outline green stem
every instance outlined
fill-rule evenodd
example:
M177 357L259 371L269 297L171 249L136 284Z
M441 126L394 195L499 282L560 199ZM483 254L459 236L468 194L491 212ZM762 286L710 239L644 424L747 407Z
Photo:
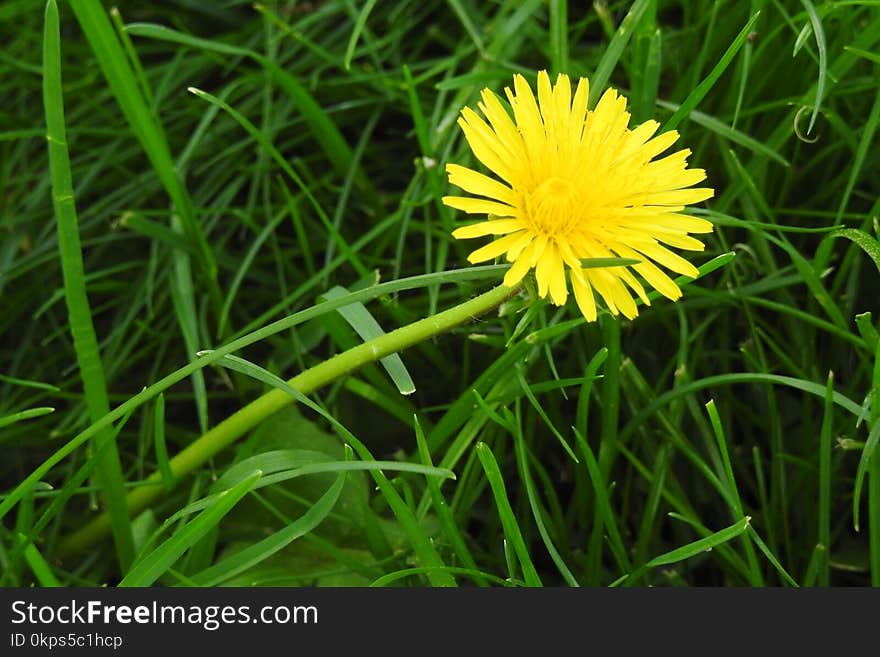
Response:
M365 365L447 331L491 310L513 295L516 290L502 285L457 306L398 329L345 351L305 371L289 380L288 385L305 395ZM169 461L169 465L174 478L178 479L195 470L220 451L234 442L271 415L295 400L287 393L278 389L273 389L239 410L196 440ZM108 514L102 514L66 538L59 544L59 555L65 556L80 552L102 540L111 528ZM166 491L161 473L157 471L147 478L144 485L133 490L126 499L129 514L133 515L148 507L163 496Z

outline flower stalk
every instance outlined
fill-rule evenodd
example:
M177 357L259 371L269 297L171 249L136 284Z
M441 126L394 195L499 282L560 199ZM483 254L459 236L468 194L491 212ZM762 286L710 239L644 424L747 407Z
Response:
M499 286L456 306L363 343L324 361L288 380L287 384L296 391L306 395L363 366L400 351L466 323L498 306L513 295L518 288ZM291 395L279 389L273 389L236 412L194 441L169 461L171 474L177 480L192 472L254 428L265 419L294 401ZM103 513L80 529L64 538L59 546L59 555L63 557L82 552L105 538L111 529L109 514ZM133 516L157 502L166 492L161 473L157 470L127 496L126 503L129 515Z

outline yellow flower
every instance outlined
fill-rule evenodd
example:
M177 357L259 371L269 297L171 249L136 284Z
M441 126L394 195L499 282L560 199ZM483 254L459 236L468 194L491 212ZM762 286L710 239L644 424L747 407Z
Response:
M514 286L534 268L540 296L562 306L568 298L566 267L577 304L588 322L596 319L595 289L612 313L634 318L638 313L632 292L649 305L646 291L631 269L660 293L675 302L682 294L673 280L656 265L696 278L696 267L663 245L689 250L702 250L704 245L688 233L708 233L714 229L710 221L680 214L685 206L714 196L711 188L690 188L706 178L703 169L687 169L688 149L654 160L677 140L679 134L672 130L652 138L660 125L652 119L630 130L625 98L612 89L607 89L593 110L587 108L589 81L581 77L573 95L568 76L560 75L553 87L545 70L538 73L537 100L523 76L514 75L514 90L504 89L514 114L512 118L496 95L485 88L478 106L486 120L466 106L458 122L476 158L502 181L457 164L446 165L450 182L479 197L444 196L444 204L468 213L488 215L487 220L454 230L454 238L501 237L469 254L470 263L487 261L503 255L513 264L504 278L505 286ZM638 260L640 264L584 269L581 259L614 257Z

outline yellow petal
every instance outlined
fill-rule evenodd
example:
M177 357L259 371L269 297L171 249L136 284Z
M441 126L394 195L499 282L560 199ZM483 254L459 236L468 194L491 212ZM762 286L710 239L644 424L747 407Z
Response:
M650 160L670 147L679 137L679 133L674 130L670 130L652 139L645 144L639 152L644 161Z
M466 167L449 163L446 167L450 183L455 185L470 193L494 199L509 205L513 205L515 201L515 194L510 188L491 178Z
M659 244L639 246L639 251L649 258L669 269L678 273L694 278L698 277L699 273L696 267L691 263L680 256L669 250Z
M572 287L577 304L581 312L587 321L590 322L597 320L597 311L593 292L587 278L584 276L579 279L575 277L572 278Z
M633 319L639 313L631 296L615 273L617 268L587 270L590 276L594 286L603 298L613 314L617 314L619 312L629 319Z
M644 278L646 282L668 299L675 301L682 296L681 290L674 281L654 264L632 249L622 244L618 244L613 248L620 257L638 259L643 262L630 266Z
M531 242L523 251L520 256L514 261L513 266L509 269L504 278L503 284L508 287L512 287L521 281L531 268L530 261L530 252L533 247Z
M561 242L558 245L563 261L567 264L573 277L583 279L582 267L580 262L574 254L571 245L567 242Z
M589 91L589 81L585 78L580 78L573 97L571 111L570 138L573 143L580 143L586 118Z
M521 236L521 233L515 233L496 240L472 252L468 257L469 262L476 263L494 259L507 252L510 247L518 241Z
M539 296L546 297L549 292L552 301L557 305L564 305L568 295L565 279L563 261L555 245L551 243L545 249L543 254L538 261L535 272L538 285Z
M530 260L530 266L535 267L543 254L549 242L549 236L544 232L543 234L539 234L533 243L533 247Z
M613 268L612 273L616 275L636 293L645 305L650 306L650 300L641 284L629 270L626 266L622 267L617 267Z
M534 236L530 231L526 230L521 233L521 239L511 246L507 254L507 259L509 262L513 262L518 259L525 248L534 241Z
M638 192L626 198L627 202L634 204L656 205L660 206L665 205L677 205L675 206L694 204L710 198L714 196L714 190L710 188L696 188L692 189L681 189L669 191L649 192Z
M714 229L713 224L708 220L693 216L674 213L668 213L655 218L654 220L660 225L670 229L679 230L689 233L711 233Z
M508 182L513 182L513 177L510 166L511 155L488 125L472 110L466 107L462 110L462 114L458 122L473 153L485 166Z
M516 74L514 80L515 96L509 94L509 99L514 112L515 121L523 136L523 141L530 156L534 155L542 144L544 136L543 124L540 118L540 113L534 96L530 87L521 74Z
M697 239L685 234L659 230L652 230L651 234L659 241L679 249L694 251L703 251L705 248L705 244Z
M518 219L503 219L501 220L485 221L470 225L458 228L452 232L452 236L457 239L468 239L482 237L489 235L502 235L523 229L523 227Z
M538 296L542 298L546 298L550 283L551 273L553 258L553 247L545 248L543 255L537 261L535 268L535 276L538 287Z
M472 214L488 214L503 217L511 217L515 216L516 212L515 208L498 202L482 199L466 197L450 196L444 196L441 201L447 206Z
M551 85L549 77L546 71L542 70L538 74L537 82L538 102L540 110L540 114L548 140L554 143L558 143L557 132L558 115L555 110L553 99L553 89Z
M553 89L553 111L557 119L561 121L559 127L560 131L558 134L560 141L568 140L568 135L564 131L569 129L571 114L571 103L572 99L571 88L571 84L568 76L564 74L559 74Z
M614 315L618 315L619 312L615 302L615 296L609 284L608 279L602 276L602 269L585 269L584 272L594 289L600 294L609 310Z
M565 270L563 262L561 258L558 254L554 253L554 257L552 261L550 269L549 292L552 300L557 306L561 306L565 304L567 300L568 292L565 275Z

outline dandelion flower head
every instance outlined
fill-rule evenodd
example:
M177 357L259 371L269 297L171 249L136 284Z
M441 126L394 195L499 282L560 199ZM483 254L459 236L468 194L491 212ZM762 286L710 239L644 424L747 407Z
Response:
M675 130L654 136L660 125L651 119L630 130L625 98L612 89L606 90L593 110L588 109L589 82L580 78L573 95L569 77L560 74L554 86L545 70L537 78L537 99L522 75L514 75L514 89L505 89L513 117L491 90L483 89L478 107L485 118L465 106L458 121L476 158L499 179L453 163L446 166L450 182L475 196L444 196L444 204L470 214L487 215L484 221L456 229L452 236L463 239L495 236L495 240L469 254L472 264L503 256L512 264L503 281L512 288L534 269L539 295L560 306L567 302L570 282L577 304L588 322L597 318L595 290L612 314L634 318L638 313L633 293L649 306L649 300L640 279L674 302L682 295L678 285L660 267L694 278L699 274L692 264L668 248L701 251L705 245L689 234L712 232L711 222L681 213L685 206L713 197L713 189L691 187L707 177L703 169L687 169L688 149L654 160L679 138ZM594 258L622 258L640 261L627 266L585 268L581 261Z

